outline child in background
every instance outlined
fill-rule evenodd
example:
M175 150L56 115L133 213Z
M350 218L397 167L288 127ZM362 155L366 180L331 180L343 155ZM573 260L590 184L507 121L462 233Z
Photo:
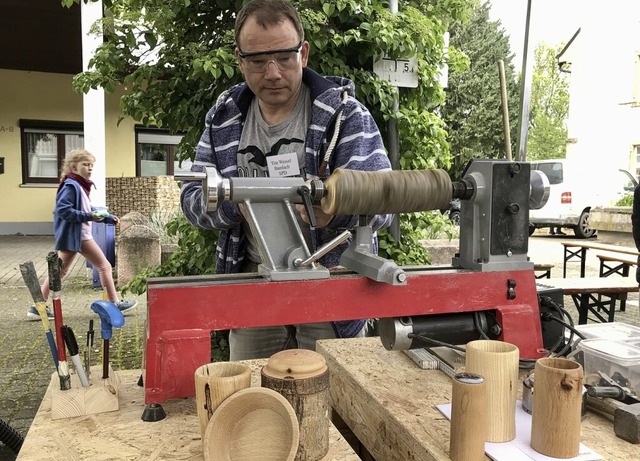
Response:
M61 276L64 277L79 252L98 272L102 286L105 290L109 301L113 302L123 314L137 306L137 300L130 301L120 300L114 284L111 265L101 249L92 237L92 222L102 222L113 225L118 224L119 220L117 216L101 211L97 211L91 204L89 196L93 183L90 179L95 161L95 157L86 150L72 150L66 157L63 165L60 184L57 191L54 215L55 248L62 262ZM33 304L28 311L27 316L29 320L40 320L40 315ZM48 277L44 281L41 289L45 301L49 296L49 281ZM53 318L51 312L47 310L48 318Z

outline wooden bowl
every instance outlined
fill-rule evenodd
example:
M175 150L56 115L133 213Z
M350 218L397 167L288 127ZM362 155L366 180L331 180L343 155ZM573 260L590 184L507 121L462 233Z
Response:
M290 403L279 393L268 388L252 387L237 392L224 400L211 417L205 433L204 444L204 457L206 461L294 461L299 443L299 427L295 413Z

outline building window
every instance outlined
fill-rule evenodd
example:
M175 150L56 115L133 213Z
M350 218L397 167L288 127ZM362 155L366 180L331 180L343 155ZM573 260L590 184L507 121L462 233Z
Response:
M633 148L634 152L635 166L635 170L636 178L640 178L640 145L634 145Z
M154 176L173 175L180 172L190 171L191 162L187 161L181 163L176 159L177 147L182 138L182 135L171 135L167 130L156 129L144 127L136 127L136 154L137 176Z
M21 138L21 145L23 184L57 184L64 159L67 153L74 149L80 149L84 147L83 123L77 122L64 122L33 120L20 120Z
M636 107L640 106L640 53L637 53L635 57L634 67L633 74L633 87L632 92L633 90L632 101L632 107Z

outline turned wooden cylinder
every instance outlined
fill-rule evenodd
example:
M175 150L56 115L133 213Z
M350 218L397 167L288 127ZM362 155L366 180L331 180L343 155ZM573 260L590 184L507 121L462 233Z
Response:
M203 365L195 370L194 376L197 412L200 425L201 436L204 441L207 426L213 414L223 401L236 392L243 389L251 387L251 369L247 365L231 362L215 362Z
M300 431L298 452L295 461L316 461L322 459L327 453L329 449L329 371L323 356L314 351L299 349L292 349L279 352L270 357L267 364L261 370L261 386L277 391L287 399L292 406L297 416Z
M584 376L582 367L579 363L563 358L540 358L535 365L535 379L532 418L531 441L531 447L538 452L550 457L559 458L571 458L577 456L579 452L582 397Z
M484 460L487 412L488 403L484 378L478 375L469 373L459 373L454 376L452 391L450 442L450 457L452 461L479 461Z
M506 342L493 340L478 340L469 342L466 346L465 371L482 376L486 381L488 406L487 413L487 428L486 441L493 442L504 442L513 440L516 436L515 417L517 390L519 383L518 375L519 369L519 349L514 345Z

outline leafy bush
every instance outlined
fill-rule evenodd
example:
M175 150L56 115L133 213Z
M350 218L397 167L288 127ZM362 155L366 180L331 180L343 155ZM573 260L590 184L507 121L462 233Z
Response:
M632 194L628 194L619 199L617 203L614 205L619 206L633 206L634 195Z
M310 49L309 65L322 74L345 76L355 81L357 96L371 111L385 140L389 139L392 126L397 126L399 145L397 167L405 169L450 168L451 154L444 125L438 114L445 98L440 79L445 64L451 70L464 68L468 63L466 57L451 46L445 48L445 34L453 23L467 20L472 3L467 0L422 0L402 2L398 12L391 14L387 0L292 0L299 9ZM233 29L236 12L242 4L242 0L159 2L155 0L102 0L109 12L102 21L104 40L90 62L90 71L75 75L73 88L82 93L100 87L111 93L120 87L124 93L120 101L123 114L145 125L167 128L171 133L185 133L178 149L178 160L193 158L206 113L221 92L242 80L234 53ZM143 293L145 277L212 273L217 233L194 229L183 219L176 218L168 226L180 247L163 268L147 269L126 286L133 292ZM402 264L422 264L429 259L419 240L424 236L428 226L436 223L439 230L448 224L420 214L402 214L400 218L402 237L398 243L388 232L380 232L382 253ZM394 59L417 56L419 84L416 88L396 88L373 73L373 63L385 54ZM64 5L68 6L80 0L62 0Z

